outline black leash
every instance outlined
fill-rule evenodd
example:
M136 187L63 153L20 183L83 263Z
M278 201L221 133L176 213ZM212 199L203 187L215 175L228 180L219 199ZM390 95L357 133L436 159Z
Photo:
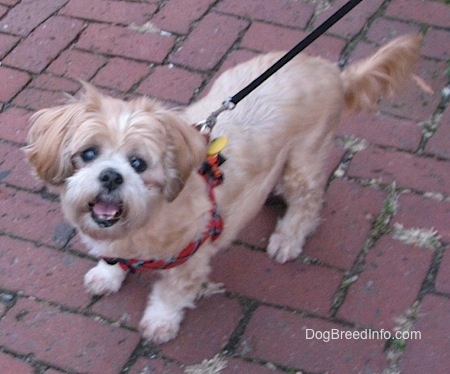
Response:
M363 0L350 0L340 8L295 46L273 65L249 84L233 96L222 103L222 107L212 113L206 120L199 123L195 126L202 131L206 130L211 131L215 124L217 118L219 114L226 110L232 110L237 104L290 61L297 55L313 42L353 9L357 5Z

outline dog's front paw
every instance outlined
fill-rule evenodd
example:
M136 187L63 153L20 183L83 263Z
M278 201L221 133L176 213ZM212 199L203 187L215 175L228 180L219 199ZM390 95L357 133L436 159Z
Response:
M268 255L275 260L280 263L284 263L290 260L296 259L300 254L302 250L303 241L296 240L291 237L287 237L281 233L275 232L271 235L267 249Z
M163 344L175 338L178 333L180 325L183 315L182 311L172 311L163 305L159 305L158 307L152 306L147 307L141 320L139 326L143 338L156 344Z
M105 261L101 260L96 266L87 272L84 278L84 284L86 289L90 294L95 295L103 295L117 292L120 288L124 279L125 279L127 273L118 265L108 265Z

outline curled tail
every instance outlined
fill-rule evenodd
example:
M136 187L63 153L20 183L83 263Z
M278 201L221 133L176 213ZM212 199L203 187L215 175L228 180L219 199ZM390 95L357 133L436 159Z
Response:
M386 97L392 94L399 89L405 80L412 72L413 67L420 55L420 50L422 43L422 36L418 35L407 35L398 38L392 41L377 51L373 56L355 63L346 68L341 74L344 86L345 98L345 104L348 109L355 111L364 110L372 110L376 107L378 100L382 97Z

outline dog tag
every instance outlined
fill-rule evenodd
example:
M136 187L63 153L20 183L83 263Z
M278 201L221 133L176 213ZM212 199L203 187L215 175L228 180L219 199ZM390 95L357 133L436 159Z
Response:
M228 138L225 136L221 136L211 141L211 142L208 148L207 153L208 156L212 156L217 154L224 149L224 148L228 142Z

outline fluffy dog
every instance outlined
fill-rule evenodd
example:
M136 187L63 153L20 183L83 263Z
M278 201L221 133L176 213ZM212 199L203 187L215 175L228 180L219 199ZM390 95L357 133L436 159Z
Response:
M228 136L228 143L222 152L227 161L220 167L225 177L223 183L214 188L215 199L211 198L205 178L196 171L205 158L207 146L205 138L191 125L206 118L227 97L246 85L281 57L281 52L263 55L228 70L218 78L208 95L182 111L169 110L157 102L146 98L139 98L128 102L104 96L86 83L82 97L70 99L65 105L39 111L33 116L26 152L39 177L49 184L62 186L61 201L65 216L77 229L92 255L102 258L114 258L162 261L167 264L192 242L202 237L212 218L211 209L216 206L224 224L224 230L218 238L207 238L195 254L182 265L161 271L161 278L154 286L140 324L143 337L156 343L167 342L176 336L186 307L193 308L196 295L210 272L209 260L219 249L230 244L237 234L258 212L268 196L274 192L283 196L289 207L270 238L267 250L269 256L281 263L294 259L300 254L306 236L316 228L325 183L324 164L332 143L341 112L345 107L352 110L373 109L380 97L390 95L410 73L420 54L421 36L411 35L393 40L371 57L351 65L342 71L334 64L317 57L298 56L251 94L234 109L220 115L211 137ZM85 286L90 294L101 295L118 291L127 273L121 264L101 259L85 276Z

